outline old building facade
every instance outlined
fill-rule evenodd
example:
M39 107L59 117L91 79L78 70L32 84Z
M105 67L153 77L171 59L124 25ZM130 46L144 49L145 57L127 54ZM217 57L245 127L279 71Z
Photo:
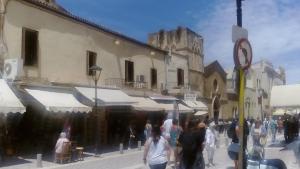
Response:
M149 34L148 43L151 45L170 52L168 54L172 57L181 56L187 58L188 62L188 80L185 86L198 94L199 97L203 97L204 83L204 64L203 37L189 29L190 28L179 27L174 30L165 31L167 30L161 30L158 32Z

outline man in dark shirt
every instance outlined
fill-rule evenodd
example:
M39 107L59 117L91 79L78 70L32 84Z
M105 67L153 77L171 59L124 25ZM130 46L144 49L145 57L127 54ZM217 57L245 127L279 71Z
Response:
M189 122L188 123L187 127L185 130L180 136L178 140L178 141L182 147L182 156L179 169L190 169L195 168L195 164L197 166L203 165L204 167L204 163L202 161L203 158L202 153L202 145L204 141L205 137L205 129L203 129L195 130L195 122L191 121Z

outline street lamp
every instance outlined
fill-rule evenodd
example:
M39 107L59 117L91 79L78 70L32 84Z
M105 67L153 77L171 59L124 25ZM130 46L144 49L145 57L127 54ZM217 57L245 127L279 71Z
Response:
M262 121L264 120L263 109L262 103L263 101L263 97L264 91L261 87L258 91L260 104L261 113L261 117Z
M246 99L246 102L245 102L248 108L248 121L250 117L250 98L248 96Z
M98 110L97 97L98 99L97 94L97 85L100 78L101 72L102 72L102 68L96 65L92 66L88 69L92 71L92 76L95 83L95 105L94 110L95 108L96 122L96 135L95 152L95 156L98 156L99 142L100 138L99 129L100 125L99 122L100 124L99 116L97 110Z

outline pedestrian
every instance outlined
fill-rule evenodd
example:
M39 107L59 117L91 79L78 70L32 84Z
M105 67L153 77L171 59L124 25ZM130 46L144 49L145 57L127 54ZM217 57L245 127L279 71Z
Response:
M272 135L272 143L274 143L276 139L276 135L278 126L277 127L277 122L273 117L270 121L270 128Z
M203 149L203 145L205 138L205 129L195 129L195 122L191 121L187 121L185 126L186 126L184 130L181 134L178 140L179 143L182 148L182 154L179 168L182 169L202 169L205 167L202 153Z
M205 139L206 131L206 127L204 123L199 123L196 129L195 130L195 135L197 146L197 153L195 161L193 167L193 169L204 169L205 167L205 163L203 155L203 151L205 146Z
M163 135L165 138L166 139L169 141L170 141L170 131L173 124L172 121L173 121L172 116L172 115L173 114L169 113L166 120L164 122L162 126L163 134Z
M205 143L205 147L207 151L208 161L208 168L210 165L214 166L213 159L216 146L216 139L215 128L214 130L215 125L212 123L210 123L209 126L206 131L205 140L206 140Z
M135 137L135 133L134 128L132 124L130 124L128 130L129 136L128 145L128 149L129 151L132 147Z
M165 169L170 158L170 147L168 142L165 138L161 136L161 131L159 126L158 125L154 125L152 129L151 136L152 137L149 137L145 144L145 148L144 153L143 160L145 164L149 164L150 169Z
M231 134L227 134L232 137L232 143L229 145L228 150L228 154L230 158L234 161L235 169L238 169L238 155L240 150L239 137L238 138L240 130L239 128L238 121L239 120L234 120L231 125L228 131ZM249 134L249 129L246 120L244 122L244 136L243 141L244 145L243 149L244 155L242 156L246 157L245 151L247 147L247 138ZM245 157L243 160L243 167L246 168L247 161Z
M283 124L282 118L280 116L277 121L278 130L278 134L282 134Z
M56 143L55 148L55 157L54 161L57 162L57 157L59 157L63 151L63 146L65 142L69 142L69 140L66 136L66 133L65 132L61 132L60 135L60 136Z
M257 120L255 123L254 127L251 132L251 135L253 139L253 146L264 146L261 144L264 144L266 139L265 139L267 136L267 132L264 125L262 124L260 120Z
M151 137L152 126L150 122L150 120L147 120L145 127L144 133L146 141L147 140L148 140L149 137Z
M177 153L178 155L177 150L177 141L181 132L182 132L182 128L178 125L178 121L177 119L173 119L172 124L172 126L170 132L170 141L169 143L171 147L171 153L173 154L175 165L176 165L178 160Z

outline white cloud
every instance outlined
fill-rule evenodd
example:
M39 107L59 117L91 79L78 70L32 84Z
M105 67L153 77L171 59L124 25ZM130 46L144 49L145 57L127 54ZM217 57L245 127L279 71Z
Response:
M249 32L249 39L252 45L254 56L254 61L263 58L265 58L273 62L275 66L283 65L286 69L288 83L300 82L300 74L295 73L300 71L298 67L292 69L286 66L291 64L296 65L300 65L300 58L296 57L300 52L300 32L300 5L298 1L294 0L286 0L282 1L278 0L245 0L243 3L243 25ZM213 11L207 19L203 22L203 20L199 21L198 28L199 33L203 35L205 39L205 53L206 63L210 62L213 60L218 59L224 66L226 68L233 66L233 44L231 41L231 28L233 24L236 24L236 6L234 0L227 1L221 0L216 0L218 5L214 7Z

